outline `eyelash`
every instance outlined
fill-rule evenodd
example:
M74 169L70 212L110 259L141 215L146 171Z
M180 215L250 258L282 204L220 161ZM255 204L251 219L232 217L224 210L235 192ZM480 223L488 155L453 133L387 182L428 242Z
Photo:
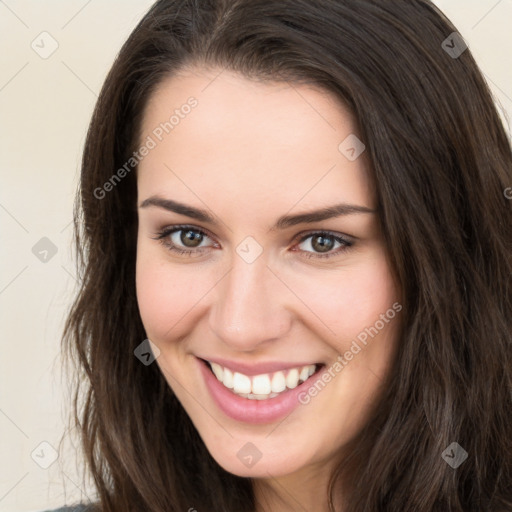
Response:
M153 239L157 240L169 250L180 255L190 255L197 252L203 252L204 249L193 249L189 250L180 248L168 239L169 235L182 231L189 230L211 238L209 234L203 230L189 225L176 225L160 230ZM306 240L316 235L332 237L337 242L343 245L335 251L323 254L309 251L301 251L306 253L303 257L308 258L319 258L324 259L336 256L348 251L354 243L337 234L327 231L314 231L304 235L298 240L297 244L301 244Z

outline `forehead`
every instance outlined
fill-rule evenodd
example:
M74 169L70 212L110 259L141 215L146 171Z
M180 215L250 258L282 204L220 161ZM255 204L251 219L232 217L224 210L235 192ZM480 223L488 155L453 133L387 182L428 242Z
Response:
M353 116L333 94L315 87L284 82L258 82L226 70L190 69L161 82L148 102L141 127L141 143L149 137L154 141L154 146L139 164L137 173L139 196L155 194L191 199L220 197L229 199L235 207L246 206L249 215L255 212L249 206L264 208L270 199L291 208L300 201L302 206L320 206L344 201L373 207L365 152L356 161L350 161L339 149L340 143L358 132Z

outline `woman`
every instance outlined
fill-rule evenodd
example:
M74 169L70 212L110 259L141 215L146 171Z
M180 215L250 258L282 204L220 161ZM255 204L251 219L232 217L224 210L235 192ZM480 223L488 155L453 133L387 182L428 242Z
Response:
M512 183L512 151L483 76L454 26L428 1L321 0L159 1L152 7L123 46L102 89L86 140L75 220L82 286L66 324L64 347L82 370L75 402L75 420L81 434L86 461L99 495L91 510L120 511L453 511L512 510L512 375L510 334L512 314L511 205L507 192Z

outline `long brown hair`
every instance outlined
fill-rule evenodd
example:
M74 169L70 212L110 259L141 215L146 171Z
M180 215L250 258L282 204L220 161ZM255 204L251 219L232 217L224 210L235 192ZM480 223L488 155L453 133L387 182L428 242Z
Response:
M342 486L347 504L343 512L410 511L474 512L512 510L512 254L511 203L505 191L512 186L512 157L510 144L488 88L472 56L447 18L427 0L157 0L126 41L105 81L92 118L83 155L80 185L75 206L75 238L81 287L66 322L63 340L64 353L78 368L72 422L79 429L85 458L99 495L98 509L104 512L255 511L252 480L227 473L213 459L156 365L144 366L134 355L134 350L146 337L136 301L135 270L137 227L135 167L109 187L103 187L141 144L140 121L149 97L162 80L190 64L227 69L261 80L314 84L334 93L354 114L369 157L379 205L379 213L392 264L403 293L403 329L389 385L376 411L351 447L351 452L331 478L330 493ZM441 454L455 441L469 454L460 467L452 468Z

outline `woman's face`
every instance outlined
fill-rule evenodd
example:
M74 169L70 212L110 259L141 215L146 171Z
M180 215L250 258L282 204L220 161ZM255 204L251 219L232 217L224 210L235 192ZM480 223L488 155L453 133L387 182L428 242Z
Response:
M224 469L236 475L267 478L329 469L338 451L361 429L377 399L392 362L399 324L400 298L390 268L378 222L365 151L357 138L357 128L349 112L329 93L303 85L256 83L233 73L195 69L165 80L151 97L142 123L140 161L137 173L139 223L136 272L138 305L147 335L160 352L156 363L198 430L210 453Z

